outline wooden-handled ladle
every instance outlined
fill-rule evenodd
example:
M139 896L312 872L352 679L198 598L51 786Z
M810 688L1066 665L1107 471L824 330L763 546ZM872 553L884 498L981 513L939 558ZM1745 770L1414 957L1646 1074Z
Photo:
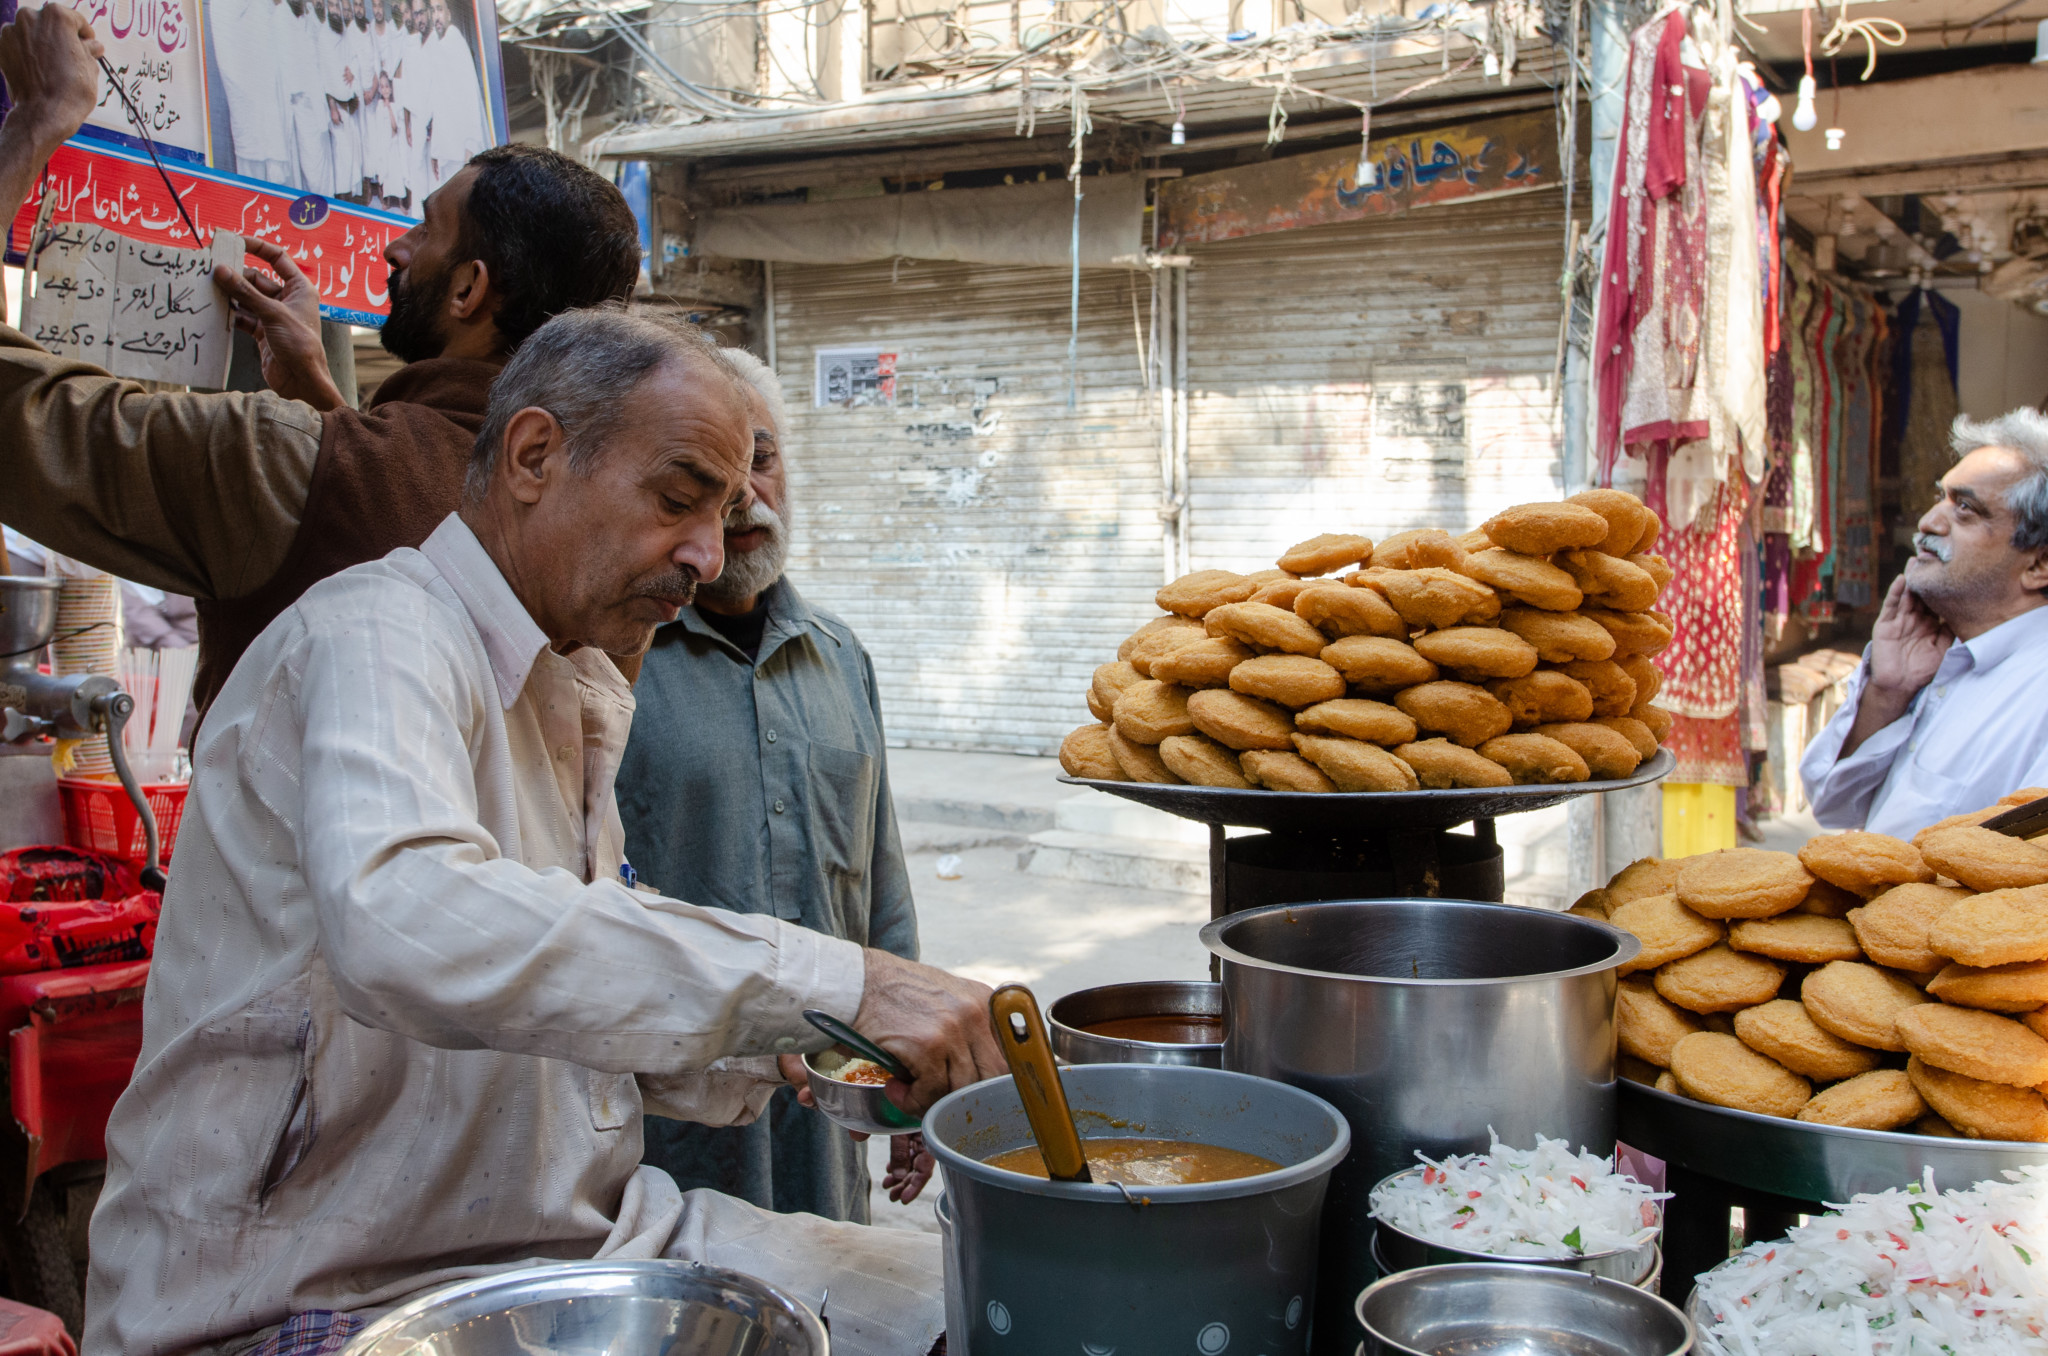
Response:
M991 1019L1051 1180L1091 1183L1092 1179L1082 1145L1052 1053L1045 1024L1033 994L1024 986L1010 983L995 990L990 999Z

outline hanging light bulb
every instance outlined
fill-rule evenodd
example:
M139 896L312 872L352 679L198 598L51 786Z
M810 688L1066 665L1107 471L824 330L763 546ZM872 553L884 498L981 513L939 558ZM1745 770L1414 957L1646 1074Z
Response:
M1837 259L1837 241L1835 236L1826 234L1815 237L1813 257L1814 267L1821 272L1831 272L1835 270Z
M2037 39L2036 52L2031 60L2033 64L2048 64L2048 20L2042 20L2037 28Z
M1370 157L1370 133L1371 111L1368 107L1362 110L1361 141L1359 159L1354 182L1357 187L1366 188L1377 186L1377 167Z
M1485 54L1483 62L1484 75L1489 78L1499 76L1501 66L1500 59L1490 48Z
M1830 151L1839 151L1842 147L1845 135L1844 129L1837 127L1832 127L1825 130L1826 148Z
M1171 126L1170 135L1170 144L1174 146L1184 146L1186 141L1186 131L1184 122L1178 118Z
M1819 124L1816 105L1816 82L1811 74L1802 76L1799 84L1797 102L1793 116L1793 126L1800 131L1811 131Z
M1765 98L1758 108L1757 112L1760 119L1767 123L1776 124L1783 115L1782 103L1774 93L1767 93Z

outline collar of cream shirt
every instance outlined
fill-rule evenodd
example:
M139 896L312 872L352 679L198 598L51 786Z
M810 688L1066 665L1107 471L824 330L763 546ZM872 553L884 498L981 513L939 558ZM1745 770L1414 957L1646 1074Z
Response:
M456 513L450 513L419 548L447 582L475 624L488 657L503 708L511 709L551 641L532 619L481 542ZM630 700L630 688L609 657L587 645L561 658L612 696Z
M2048 606L2038 606L1994 627L1969 641L1958 642L1970 654L1974 672L1987 672L2020 650L2038 643L2048 631Z

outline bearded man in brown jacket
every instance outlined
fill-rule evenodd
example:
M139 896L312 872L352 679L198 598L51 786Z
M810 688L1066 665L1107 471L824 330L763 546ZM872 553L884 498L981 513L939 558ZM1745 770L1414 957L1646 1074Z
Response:
M556 312L629 297L639 266L638 228L618 189L583 166L539 147L509 146L486 149L424 203L424 221L388 245L390 313L381 342L405 363L360 411L344 405L323 359L316 291L282 248L251 238L247 247L277 274L219 269L215 279L236 306L238 324L257 338L270 391L154 394L81 361L51 355L18 331L0 324L0 518L46 546L125 579L197 599L201 654L195 697L203 713L250 642L313 583L352 565L420 544L459 503L464 472L494 378L525 339ZM0 127L0 223L13 222L44 164L96 106L100 45L77 11L56 5L26 10L0 30L0 71L15 104Z

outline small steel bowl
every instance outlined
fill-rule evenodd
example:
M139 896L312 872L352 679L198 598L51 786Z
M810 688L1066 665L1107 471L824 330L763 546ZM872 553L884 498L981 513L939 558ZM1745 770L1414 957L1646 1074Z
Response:
M818 1317L788 1292L748 1275L689 1263L661 1260L623 1261L614 1259L556 1263L468 1279L422 1296L376 1319L344 1347L345 1356L605 1356L620 1352L687 1352L713 1356L826 1356L830 1341Z
M1685 1314L1664 1299L1623 1283L1570 1270L1491 1263L1436 1266L1391 1275L1362 1291L1354 1308L1366 1336L1361 1350L1368 1356L1511 1356L1534 1351L1568 1351L1577 1356L1682 1356L1693 1349L1696 1331Z
M831 1077L831 1073L854 1058L837 1048L805 1056L808 1086L818 1109L836 1124L853 1131L875 1135L892 1136L915 1131L922 1124L920 1119L902 1110L887 1098L882 1085L846 1083Z
M1639 1287L1659 1265L1658 1241L1655 1237L1634 1248L1568 1258L1513 1256L1455 1248L1415 1236L1376 1218L1375 1258L1388 1273L1398 1273L1431 1266L1467 1263L1505 1263L1578 1271L1615 1280ZM1374 1188L1374 1193L1404 1178L1418 1175L1424 1170L1418 1167L1388 1176Z
M1105 1036L1083 1029L1090 1024L1125 1018L1171 1015L1223 1017L1222 985L1207 981L1155 981L1102 986L1070 993L1051 1004L1046 1014L1050 1039L1056 1056L1071 1064L1134 1063L1222 1068L1222 1042L1193 1044L1154 1042Z

